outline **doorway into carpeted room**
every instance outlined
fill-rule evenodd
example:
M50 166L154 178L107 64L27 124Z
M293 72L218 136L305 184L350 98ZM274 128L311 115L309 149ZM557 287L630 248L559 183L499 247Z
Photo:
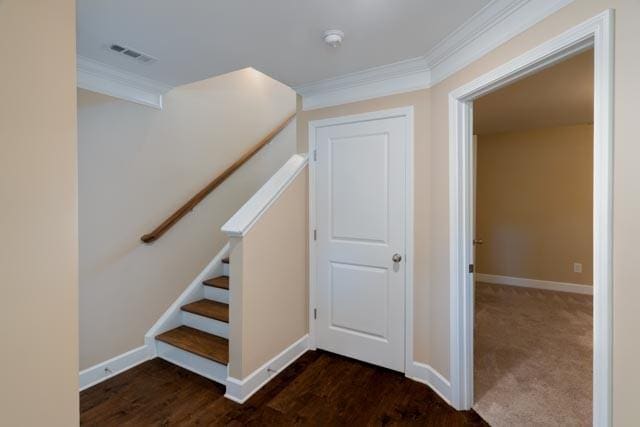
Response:
M474 101L475 191L475 237L474 394L474 409L492 426L563 425L590 425L592 421L593 337L593 120L594 56L590 49L482 97Z

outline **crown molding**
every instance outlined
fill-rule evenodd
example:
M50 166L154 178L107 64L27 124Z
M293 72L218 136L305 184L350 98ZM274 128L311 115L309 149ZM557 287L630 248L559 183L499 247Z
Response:
M307 110L352 102L394 94L422 89L429 87L431 78L428 64L423 56L411 59L352 73L337 77L295 87L293 89L303 97L303 109Z
M473 48L478 38L491 33L491 29L503 22L511 15L531 1L529 0L494 0L473 15L459 27L443 39L426 54L425 57L431 69L438 67L439 68L450 69L447 65L451 60L463 55L463 50ZM493 33L499 33L495 29Z
M308 110L369 99L431 87L473 62L507 41L573 1L574 0L493 0L440 42L424 56L411 59L294 87L303 98L303 110Z
M431 70L431 86L435 85L488 53L529 28L573 1L574 0L494 0L474 15L465 23L435 46L426 56Z
M125 71L77 54L77 87L148 106L158 109L162 109L163 94L172 89L171 86Z

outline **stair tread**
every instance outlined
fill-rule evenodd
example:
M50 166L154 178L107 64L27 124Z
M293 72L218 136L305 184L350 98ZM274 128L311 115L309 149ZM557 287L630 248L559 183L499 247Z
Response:
M204 281L203 283L206 287L207 286L215 287L228 290L229 288L229 277L227 276L220 276L218 277L212 278Z
M229 360L228 347L228 340L184 325L155 336L157 340L161 341L197 355L222 364L227 365Z
M187 304L181 307L182 310L199 315L224 322L229 323L229 308L228 304L223 303L207 299L203 299Z
M229 261L229 257L226 257L222 259L222 263L229 264L230 260Z

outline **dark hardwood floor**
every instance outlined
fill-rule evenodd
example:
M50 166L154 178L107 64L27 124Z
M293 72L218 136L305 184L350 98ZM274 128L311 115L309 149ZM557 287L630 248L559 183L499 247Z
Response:
M149 361L80 393L81 425L90 426L203 425L253 425L257 426L300 425L328 426L393 425L454 426L488 426L474 411L457 412L426 386L408 379L402 374L322 351L309 351L270 382L242 406L223 397L224 387L181 368L159 359Z

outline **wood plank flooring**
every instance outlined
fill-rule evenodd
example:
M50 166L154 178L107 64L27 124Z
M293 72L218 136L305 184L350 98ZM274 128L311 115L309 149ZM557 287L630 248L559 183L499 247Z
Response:
M160 359L151 360L80 393L81 426L161 426L176 425L183 426L200 425L207 426L230 425L280 426L287 425L340 426L383 425L460 426L488 426L474 411L457 412L426 386L408 379L402 374L322 351L309 351L270 382L242 406L224 398L224 387Z

